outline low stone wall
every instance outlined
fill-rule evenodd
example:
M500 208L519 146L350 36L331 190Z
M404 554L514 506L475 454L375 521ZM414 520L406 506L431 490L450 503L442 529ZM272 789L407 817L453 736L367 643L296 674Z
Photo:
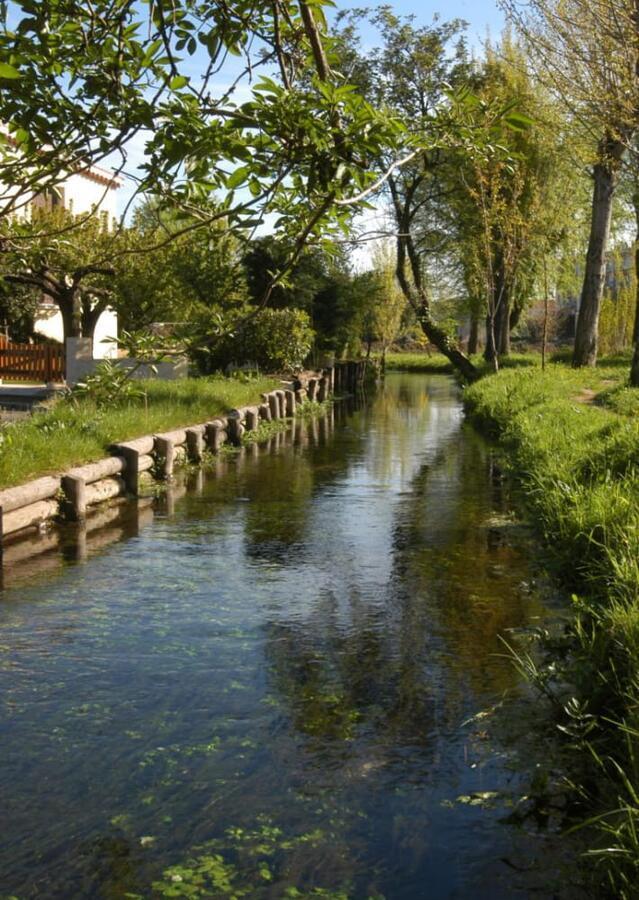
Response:
M93 347L91 339L79 338L68 338L66 342L66 382L68 386L72 387L96 372L96 368L105 360L93 357ZM174 360L156 363L153 367L149 364L142 365L138 368L133 377L137 379L181 380L188 376L188 360L184 357L179 357ZM112 360L119 368L130 369L138 365L138 360L127 357Z
M277 419L294 419L298 405L307 399L322 402L334 394L346 394L355 391L364 381L366 369L365 361L339 363L323 371L298 380L262 396L259 404L232 410L224 417L159 434L146 436L112 445L110 457L72 469L60 475L43 477L23 485L0 491L0 549L7 538L15 538L41 530L52 520L83 522L92 510L107 501L139 494L141 474L148 472L159 481L172 478L176 463L186 460L194 464L201 463L205 451L215 454L226 442L239 446L245 433L256 430L262 422Z

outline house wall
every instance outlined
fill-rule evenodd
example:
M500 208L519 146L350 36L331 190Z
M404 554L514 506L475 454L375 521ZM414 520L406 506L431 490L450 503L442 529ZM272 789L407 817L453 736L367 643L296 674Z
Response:
M100 214L104 214L108 217L109 225L117 213L117 190L113 187L93 180L78 173L74 173L67 178L63 184L64 194L64 206L75 214L90 212L92 208L98 208Z
M107 338L116 337L118 332L118 320L117 313L111 309L107 309L102 313L97 322L94 334L92 359L117 358L117 345L102 342ZM63 323L61 314L56 306L49 304L42 306L39 312L39 316L36 320L34 331L60 343L64 343Z

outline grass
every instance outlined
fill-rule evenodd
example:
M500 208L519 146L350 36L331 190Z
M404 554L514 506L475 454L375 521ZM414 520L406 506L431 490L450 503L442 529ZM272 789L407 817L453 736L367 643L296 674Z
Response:
M454 368L447 358L440 352L390 352L386 354L386 360L387 370L392 371L438 374L454 374ZM513 353L502 359L501 364L503 368L514 368L536 366L540 364L540 356L536 353ZM481 373L485 374L491 371L490 365L486 363L481 354L471 356L471 360Z
M236 407L255 403L262 392L268 392L279 385L274 380L265 378L253 379L245 382L221 377L213 377L170 382L153 380L138 383L146 392L148 400L129 401L110 409L100 409L87 399L72 403L62 400L49 410L36 413L28 419L0 426L0 488L12 486L43 475L56 473L104 457L112 443L210 420Z
M429 353L425 352L387 352L386 357L386 365L388 370L406 372L414 372L441 373L453 373L453 367L445 356L439 353Z
M591 857L598 863L602 884L617 897L636 897L639 880L639 760L636 748L639 735L639 390L627 386L628 358L618 357L602 361L597 370L575 370L554 362L545 369L506 370L493 377L483 379L466 390L465 401L470 418L502 443L509 465L523 484L531 517L545 539L565 584L575 593L574 615L561 649L549 663L564 682L571 684L575 695L573 705L567 709L563 725L580 754L580 765L586 764L579 788L590 804L604 812L595 819L599 837ZM575 710L579 710L580 726L587 737L575 741Z

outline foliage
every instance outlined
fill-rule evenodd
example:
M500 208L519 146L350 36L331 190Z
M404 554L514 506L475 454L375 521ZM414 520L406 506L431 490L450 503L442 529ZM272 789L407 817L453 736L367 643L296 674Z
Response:
M301 310L291 309L276 310L267 308L254 310L247 309L233 321L227 319L227 328L222 334L210 332L206 325L211 319L201 320L192 339L195 359L203 372L211 372L234 366L238 367L250 363L267 372L282 371L288 372L301 368L312 347L313 333L308 315Z
M6 216L21 207L32 190L41 191L62 182L67 171L104 161L130 177L138 190L154 193L187 210L218 197L220 206L202 216L202 222L221 221L227 228L254 227L267 214L277 215L276 226L301 248L308 236L329 227L346 228L352 214L347 202L377 177L368 162L380 148L401 143L403 130L397 120L371 107L332 68L334 61L322 2L285 0L257 7L247 0L225 3L174 0L169 16L160 4L113 3L101 0L88 4L58 0L3 0L0 6L0 78L6 87L20 88L4 91L3 119L10 134L0 144L0 180L4 185L2 211ZM249 98L240 104L233 99L236 86L245 88ZM144 158L139 168L128 160Z
M98 409L110 406L117 402L126 400L130 401L143 395L141 389L132 378L130 370L118 365L117 360L105 359L98 363L95 370L75 386L70 397L75 403L80 398L86 398L91 399Z
M286 835L283 830L262 815L254 828L246 829L235 827L227 829L223 839L214 840L194 850L197 854L183 862L164 869L162 880L152 883L154 894L163 897L207 897L238 898L255 895L275 880L287 879L289 866L294 866L295 851L309 847L321 849L333 836L319 829L295 835ZM327 900L348 900L349 890L333 890L317 886L302 890L292 885L282 890L278 896L300 900L323 898ZM220 851L233 849L233 863Z
M459 158L462 191L452 183L451 209L458 264L474 316L487 317L486 357L492 360L510 352L510 331L534 296L542 296L556 280L563 249L573 232L577 206L583 199L576 185L575 171L569 163L571 146L563 114L551 97L533 78L521 48L506 34L497 48L488 47L486 59L473 78L474 92L484 102L477 106L475 117L479 128L489 127L490 136L505 152L487 157ZM506 120L491 124L486 122L486 110L494 102L505 104L513 97L528 116L518 128Z
M386 366L388 370L411 372L418 372L449 373L453 370L450 363L442 354L434 353L394 352L390 352L386 354Z
M624 248L615 250L611 255L615 283L604 291L599 324L599 338L601 351L607 354L620 352L630 347L633 341L633 331L636 309L637 287L637 277L633 267L628 271L624 270Z
M324 287L328 279L331 266L330 256L321 246L308 247L300 256L287 274L274 288L269 298L268 305L274 308L296 307L310 313L316 296ZM291 253L292 248L289 242L278 240L272 236L255 239L250 243L243 257L249 294L253 303L259 303L266 294L272 274L283 268Z
M504 0L503 4L516 22L525 39L538 74L561 100L570 114L572 128L585 132L590 148L585 161L591 167L593 192L590 233L583 271L583 282L576 328L573 361L574 366L596 365L598 351L598 328L603 292L602 270L608 245L613 201L620 179L625 157L635 141L639 128L639 68L636 63L639 46L639 21L635 0L593 3L582 0L535 0L523 5L513 0Z
M178 350L174 339L162 338L149 333L135 333L122 330L119 338L112 338L113 343L125 351L131 363L125 365L122 360L105 359L101 361L93 372L75 386L68 398L72 402L77 402L78 398L90 399L98 409L146 396L135 377L143 367L157 376L157 365L171 360Z
M148 200L136 208L132 225L120 233L119 248L114 247L116 304L121 324L127 329L133 330L145 327L152 323L183 323L203 310L211 308L222 310L232 309L246 301L247 293L241 262L241 242L235 235L228 232L220 221L193 228L198 223L192 216L180 215L174 210L162 208L158 201Z

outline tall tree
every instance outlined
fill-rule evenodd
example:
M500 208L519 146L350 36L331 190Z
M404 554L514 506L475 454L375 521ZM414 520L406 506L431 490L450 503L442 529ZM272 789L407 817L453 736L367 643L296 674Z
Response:
M609 237L613 199L619 180L623 159L639 127L639 0L531 0L523 11L516 0L502 0L503 5L520 28L538 64L538 71L566 103L577 121L587 127L592 136L591 170L593 185L591 220L573 357L573 366L596 365L598 346L598 328L605 274L605 256Z
M450 217L464 283L474 301L472 312L477 316L480 305L486 312L486 339L485 358L497 367L499 357L509 354L511 332L534 295L549 247L564 240L580 195L576 182L579 174L570 161L572 150L565 116L545 88L534 81L521 48L507 32L496 47L488 47L485 60L476 68L471 83L477 101L473 115L478 128L487 127L492 142L503 149L499 154L459 156L451 176L459 182L459 189L450 193ZM495 122L489 112L495 106L514 105L520 112Z
M365 53L360 48L356 30L358 14L353 15L341 32L341 51L345 61L344 65L363 92L375 104L389 106L404 122L415 144L408 164L395 169L387 153L380 153L379 166L389 173L384 186L384 194L396 239L396 276L402 291L426 337L446 355L467 380L474 380L478 374L476 368L460 349L454 337L436 321L427 274L427 259L440 238L435 230L423 227L429 212L440 200L442 188L439 169L451 144L461 145L469 137L456 113L460 110L449 86L462 83L469 70L463 38L463 24L459 21L416 28L411 18L402 20L387 7L380 7L371 17L380 34L380 46ZM423 134L430 135L429 146L424 145Z

